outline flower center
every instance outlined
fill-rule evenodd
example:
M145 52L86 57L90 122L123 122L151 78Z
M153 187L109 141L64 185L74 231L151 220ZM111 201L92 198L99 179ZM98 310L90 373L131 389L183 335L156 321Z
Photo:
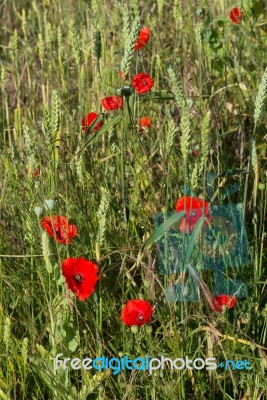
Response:
M147 81L146 80L142 80L143 87L144 86L148 85L147 84Z
M192 218L193 217L197 216L197 211L192 210L191 213Z
M142 321L144 319L143 315L139 315L138 318L139 321Z
M81 283L85 280L84 279L83 276L79 273L75 275L74 278L76 281L76 282Z

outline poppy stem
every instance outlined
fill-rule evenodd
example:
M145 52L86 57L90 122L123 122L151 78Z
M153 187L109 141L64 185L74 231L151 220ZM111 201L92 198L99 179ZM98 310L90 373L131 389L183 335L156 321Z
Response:
M99 305L99 331L101 335L102 333L102 309L103 305L102 290L102 283L100 279L99 285L100 283L100 287L99 294L100 292Z
M123 213L124 219L127 223L126 205L125 188L125 175L124 156L124 142L125 138L124 133L124 127L122 127L122 134L120 142L121 142L120 150L121 152L121 157L120 161L121 165L121 181L122 195L122 199Z
M127 97L125 97L127 106L127 109L129 117L131 124L132 129L134 129L134 125L132 113L129 102L129 98Z

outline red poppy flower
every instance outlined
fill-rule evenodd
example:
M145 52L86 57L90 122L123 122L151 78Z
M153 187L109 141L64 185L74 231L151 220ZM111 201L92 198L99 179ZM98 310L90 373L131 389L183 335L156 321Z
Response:
M68 222L67 218L63 216L46 216L41 222L41 226L47 231L50 236L54 238L55 237L58 243L69 244L70 244L72 238L78 235L77 227L74 225L69 225Z
M35 179L39 178L39 177L41 173L41 171L39 167L35 168L34 169L32 172L32 177ZM29 171L26 167L26 175L28 175Z
M63 261L61 266L63 275L66 279L67 284L69 289L77 295L79 300L83 301L87 298L94 292L94 288L97 281L99 279L97 275L98 271L98 267L91 261L87 260L83 258L68 258Z
M207 220L210 221L211 217L209 213L209 203L200 198L196 198L188 196L186 196L179 199L176 204L176 211L178 212L185 211L186 213L185 217L182 218L180 222L180 231L186 233L190 233L193 229L199 218L203 216L203 207L204 209L204 214Z
M226 306L227 309L230 309L234 307L236 303L237 300L235 296L229 296L225 294L223 294L213 297L210 307L215 311L219 312L220 314L223 310L223 306Z
M82 129L83 133L86 133L87 129L92 125L92 123L100 116L94 112L92 112L85 116L83 117L82 122ZM102 125L102 123L103 122L99 121L94 128L93 131L95 131L99 130Z
M198 151L199 150L195 149L192 151L192 155L196 157L197 155L198 157Z
M151 120L151 118L149 117L142 117L139 122L139 125L141 129L148 128L146 129L150 129L152 125Z
M150 319L152 315L153 311L153 307L145 300L129 300L123 308L122 310L121 317L123 323L128 326L132 326L135 325L140 326L148 322Z
M146 93L150 91L154 83L153 79L147 74L143 73L138 73L140 74L135 75L132 80L132 85L138 94L141 94Z
M229 17L234 24L238 24L241 21L242 17L240 9L237 7L235 7L230 11L229 16Z
M141 49L149 40L151 31L150 28L145 28L147 27L140 29L139 35L134 45L134 49L137 50Z
M107 110L114 110L119 108L123 108L123 98L119 96L111 96L103 99L102 102L103 107Z

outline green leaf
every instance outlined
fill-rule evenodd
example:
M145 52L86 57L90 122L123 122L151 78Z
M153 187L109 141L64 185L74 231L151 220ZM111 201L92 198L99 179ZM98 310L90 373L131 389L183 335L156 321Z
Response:
M75 338L73 339L69 342L68 347L71 352L74 352L78 346L79 344L78 340Z
M176 223L179 222L182 217L185 216L185 211L180 211L182 212L176 213L169 218L156 229L154 233L150 236L143 246L142 250L146 249L156 241L165 233Z
M222 177L229 177L243 174L247 174L250 173L246 170L235 169L231 169L231 170L224 171L220 174L215 176L217 177L215 178Z
M205 220L204 216L200 217L195 225L194 229L190 237L189 245L188 246L186 251L184 265L188 265L187 264L189 261L197 240L202 229Z
M121 120L122 116L123 115L118 115L118 116L114 118L105 124L96 132L92 135L91 136L84 145L79 151L76 155L77 158L83 150L91 143L92 143L101 135L107 131L114 125L116 124Z

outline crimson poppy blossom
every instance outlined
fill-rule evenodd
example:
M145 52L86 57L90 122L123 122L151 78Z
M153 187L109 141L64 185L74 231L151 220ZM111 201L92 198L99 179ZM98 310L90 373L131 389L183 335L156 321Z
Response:
M72 238L74 238L78 233L77 227L76 226L72 224L68 225L68 219L64 216L47 216L41 221L41 225L48 233L51 237L56 238L57 242L60 243L66 244L70 244Z
M151 118L149 117L142 117L139 122L139 125L140 129L144 130L143 129L145 128L150 129L152 125L151 120Z
M95 285L98 279L98 267L92 261L82 258L68 258L63 261L61 267L63 276L65 277L68 288L77 295L78 299L82 301L88 298L94 291Z
M41 173L40 167L36 167L38 168L34 168L32 171L32 176L34 179L38 179ZM29 171L27 167L26 169L26 175L30 174L29 173Z
M197 149L195 149L192 151L192 155L196 157L197 155L198 157L198 153L199 153Z
M225 294L220 294L222 295L214 296L211 303L210 304L211 309L220 313L223 311L223 307L225 307L228 309L230 309L234 307L236 303L237 299L236 298L234 295L230 296L229 296Z
M83 133L86 133L87 130L99 116L99 115L94 112L90 112L90 113L83 117L82 122L82 129ZM94 128L93 131L95 131L99 130L102 125L102 123L103 122L99 121Z
M234 24L238 24L241 21L242 17L240 9L237 7L235 7L230 11L229 16L229 17Z
M204 214L207 220L210 221L211 217L209 213L209 203L200 198L190 197L191 196L186 196L179 199L176 204L176 212L186 211L186 215L180 221L180 231L186 233L190 233L193 229L199 218L203 216L203 208L204 210Z
M141 49L149 40L151 31L150 28L145 27L140 30L139 35L134 45L134 49L137 50Z
M112 110L118 109L119 108L123 108L123 98L119 96L109 96L111 97L107 97L102 100L102 104L105 109L109 111Z
M143 73L138 73L140 74L135 75L132 80L132 85L138 94L143 94L149 92L153 86L154 82L152 78L147 74Z
M129 300L123 308L122 310L121 317L123 323L128 326L132 326L135 325L140 326L146 324L151 318L153 311L153 307L145 300Z

